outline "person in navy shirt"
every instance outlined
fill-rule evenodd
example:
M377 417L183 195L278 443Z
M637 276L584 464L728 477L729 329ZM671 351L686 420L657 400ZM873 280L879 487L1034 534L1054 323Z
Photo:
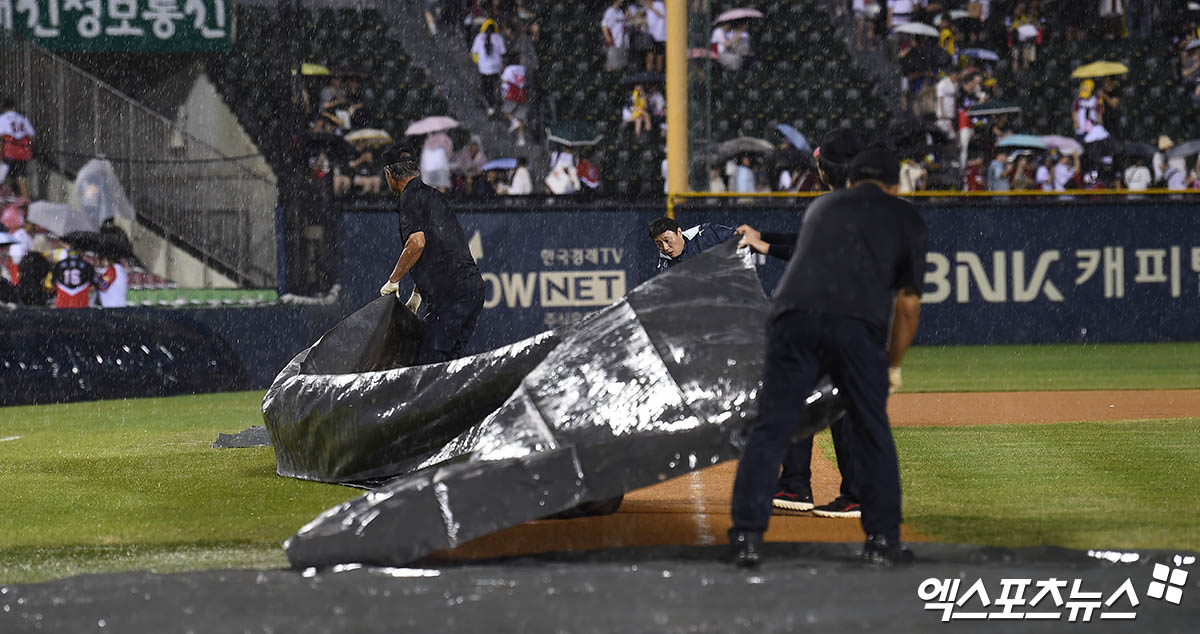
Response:
M656 271L661 272L694 256L705 250L732 238L734 234L733 228L713 223L703 223L690 228L685 231L677 221L668 217L660 217L649 224L649 234L659 251Z
M392 273L380 290L382 295L397 293L399 281L407 274L411 274L415 286L406 305L415 313L424 301L422 342L418 360L422 365L460 358L474 330L484 301L484 282L469 249L463 229L442 194L421 182L417 157L408 149L390 148L384 153L385 177L390 189L398 198L399 230L404 246Z
M855 157L848 172L852 187L823 196L808 208L789 264L773 296L768 324L763 384L758 400L758 417L750 428L735 480L731 510L733 525L729 532L733 562L748 568L760 564L762 538L770 517L780 466L797 430L797 420L820 375L829 374L844 399L849 418L842 432L852 435L851 456L861 499L862 526L867 538L861 557L872 564L889 565L911 562L912 553L900 545L901 499L898 461L885 406L891 383L900 380L890 370L899 366L917 330L926 252L926 226L913 205L894 196L898 189L899 161L884 150L868 150ZM811 435L814 429L800 429L798 433Z

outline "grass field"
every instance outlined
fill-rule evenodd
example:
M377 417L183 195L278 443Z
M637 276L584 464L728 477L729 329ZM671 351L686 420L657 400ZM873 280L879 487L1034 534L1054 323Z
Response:
M276 477L270 448L216 450L208 447L219 432L234 432L261 422L259 391L172 398L0 408L0 535L0 583L29 582L84 573L136 569L167 571L228 567L278 567L286 564L280 543L323 510L358 493L352 489ZM1199 502L1200 419L1151 422L901 429L895 434L904 462L906 518L918 532L945 541L1021 546L1047 544L1076 547L1143 547L1200 549L1200 529L1194 519ZM914 349L905 371L906 388L925 391L1045 389L1200 388L1200 345L1069 346Z

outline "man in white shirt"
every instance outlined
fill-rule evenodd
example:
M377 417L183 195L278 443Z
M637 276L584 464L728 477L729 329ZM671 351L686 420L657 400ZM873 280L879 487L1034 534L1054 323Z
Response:
M1048 159L1037 166L1035 177L1035 182L1042 191L1052 191L1053 187L1051 171L1049 165L1052 160Z
M1144 191L1148 189L1153 179L1152 171L1146 166L1144 157L1137 157L1135 165L1129 167L1125 170L1124 177L1125 183L1127 188L1132 191Z
M954 126L957 115L956 103L957 103L959 72L953 72L942 77L936 85L936 125L948 136L953 136L955 132Z
M665 3L661 0L642 0L646 10L646 18L647 30L651 36L653 43L651 50L647 52L646 65L646 72L664 72L665 62L665 45L667 37L666 10Z
M626 32L626 16L622 6L626 0L614 0L611 6L606 9L601 22L601 27L604 34L606 51L605 71L618 71L624 67L628 48L628 36Z

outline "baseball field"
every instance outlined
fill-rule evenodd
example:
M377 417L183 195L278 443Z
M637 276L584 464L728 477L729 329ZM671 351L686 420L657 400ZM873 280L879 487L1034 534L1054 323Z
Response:
M1200 550L1200 469L1200 344L1164 344L913 348L904 370L904 388L890 403L902 470L907 540L1008 546L1054 545L1075 548L1143 548ZM359 495L355 489L277 477L271 448L210 449L219 432L232 433L260 423L261 391L168 398L0 408L0 540L0 584L32 582L88 573L139 570L166 572L220 568L279 568L287 565L280 543L327 507ZM526 552L665 543L720 543L724 538L733 465L727 463L630 494L619 512L606 517L534 522L468 543L439 558L483 557ZM776 516L768 540L851 541L861 539L856 520L819 519L805 513ZM836 495L837 477L830 442L822 436L813 482L818 504Z

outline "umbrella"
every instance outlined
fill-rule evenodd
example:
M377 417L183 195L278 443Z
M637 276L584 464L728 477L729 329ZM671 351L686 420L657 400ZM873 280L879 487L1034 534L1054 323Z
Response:
M812 148L805 136L793 127L787 124L780 123L775 126L779 131L793 146L802 151L811 152Z
M998 54L990 50L978 48L970 48L962 51L962 55L963 55L969 58L987 61L999 61L1000 58Z
M663 83L665 80L664 74L655 72L638 72L626 76L621 82L629 85L640 84L654 84Z
M1048 149L1054 149L1065 155L1080 155L1083 151L1083 146L1077 140L1067 137L1055 135L1045 135L1039 137Z
M938 37L939 33L938 29L929 25L917 22L912 22L895 27L892 33L901 33L921 36Z
M40 201L29 204L27 219L55 235L65 235L74 231L95 231L99 228L98 221L67 204Z
M1188 157L1193 155L1200 154L1200 139L1196 139L1180 143L1169 150L1167 154L1168 158Z
M322 65L306 62L301 64L299 74L305 76L332 75L330 69ZM295 69L292 74L296 74Z
M688 50L688 59L701 59L705 58L714 59L718 59L718 53L710 48L693 48Z
M1103 125L1096 125L1087 132L1084 139L1084 143L1093 143L1106 140L1111 136Z
M386 130L378 129L367 128L356 130L345 135L344 140L351 143L361 141L365 141L370 147L379 147L389 145L394 142L391 136Z
M1071 77L1075 79L1102 77L1128 73L1128 68L1123 64L1118 62L1102 61L1096 61L1076 68L1072 73Z
M515 169L517 166L517 159L513 158L498 158L484 163L481 167L481 171L485 172L497 170L506 170Z
M721 158L725 158L742 154L753 153L769 153L774 150L774 146L764 139L752 137L745 137L743 136L728 140L719 144L717 148L717 155Z
M997 147L1011 147L1041 149L1047 149L1047 144L1040 138L1036 136L1024 134L1013 134L1006 137L996 144Z
M751 8L734 8L721 13L712 23L716 24L743 19L760 19L765 16L761 11Z
M425 118L413 123L406 129L405 134L411 136L420 135L452 129L459 127L459 122L451 117L441 116L433 116Z
M549 141L572 147L591 146L599 143L603 136L597 132L593 126L583 121L557 121L551 123L547 129L547 136Z
M132 247L127 240L121 236L109 233L104 233L84 231L76 231L67 234L61 238L76 249L82 251L91 251L100 256L115 259L133 257Z
M1186 45L1185 50L1192 50L1196 48L1200 47L1200 39L1194 39Z
M994 100L968 108L967 113L971 116L983 116L1005 114L1013 114L1020 113L1023 109L1015 104L999 100Z
M1154 146L1143 142L1130 141L1126 143L1121 152L1124 156L1132 158L1140 157L1150 159L1156 152Z

